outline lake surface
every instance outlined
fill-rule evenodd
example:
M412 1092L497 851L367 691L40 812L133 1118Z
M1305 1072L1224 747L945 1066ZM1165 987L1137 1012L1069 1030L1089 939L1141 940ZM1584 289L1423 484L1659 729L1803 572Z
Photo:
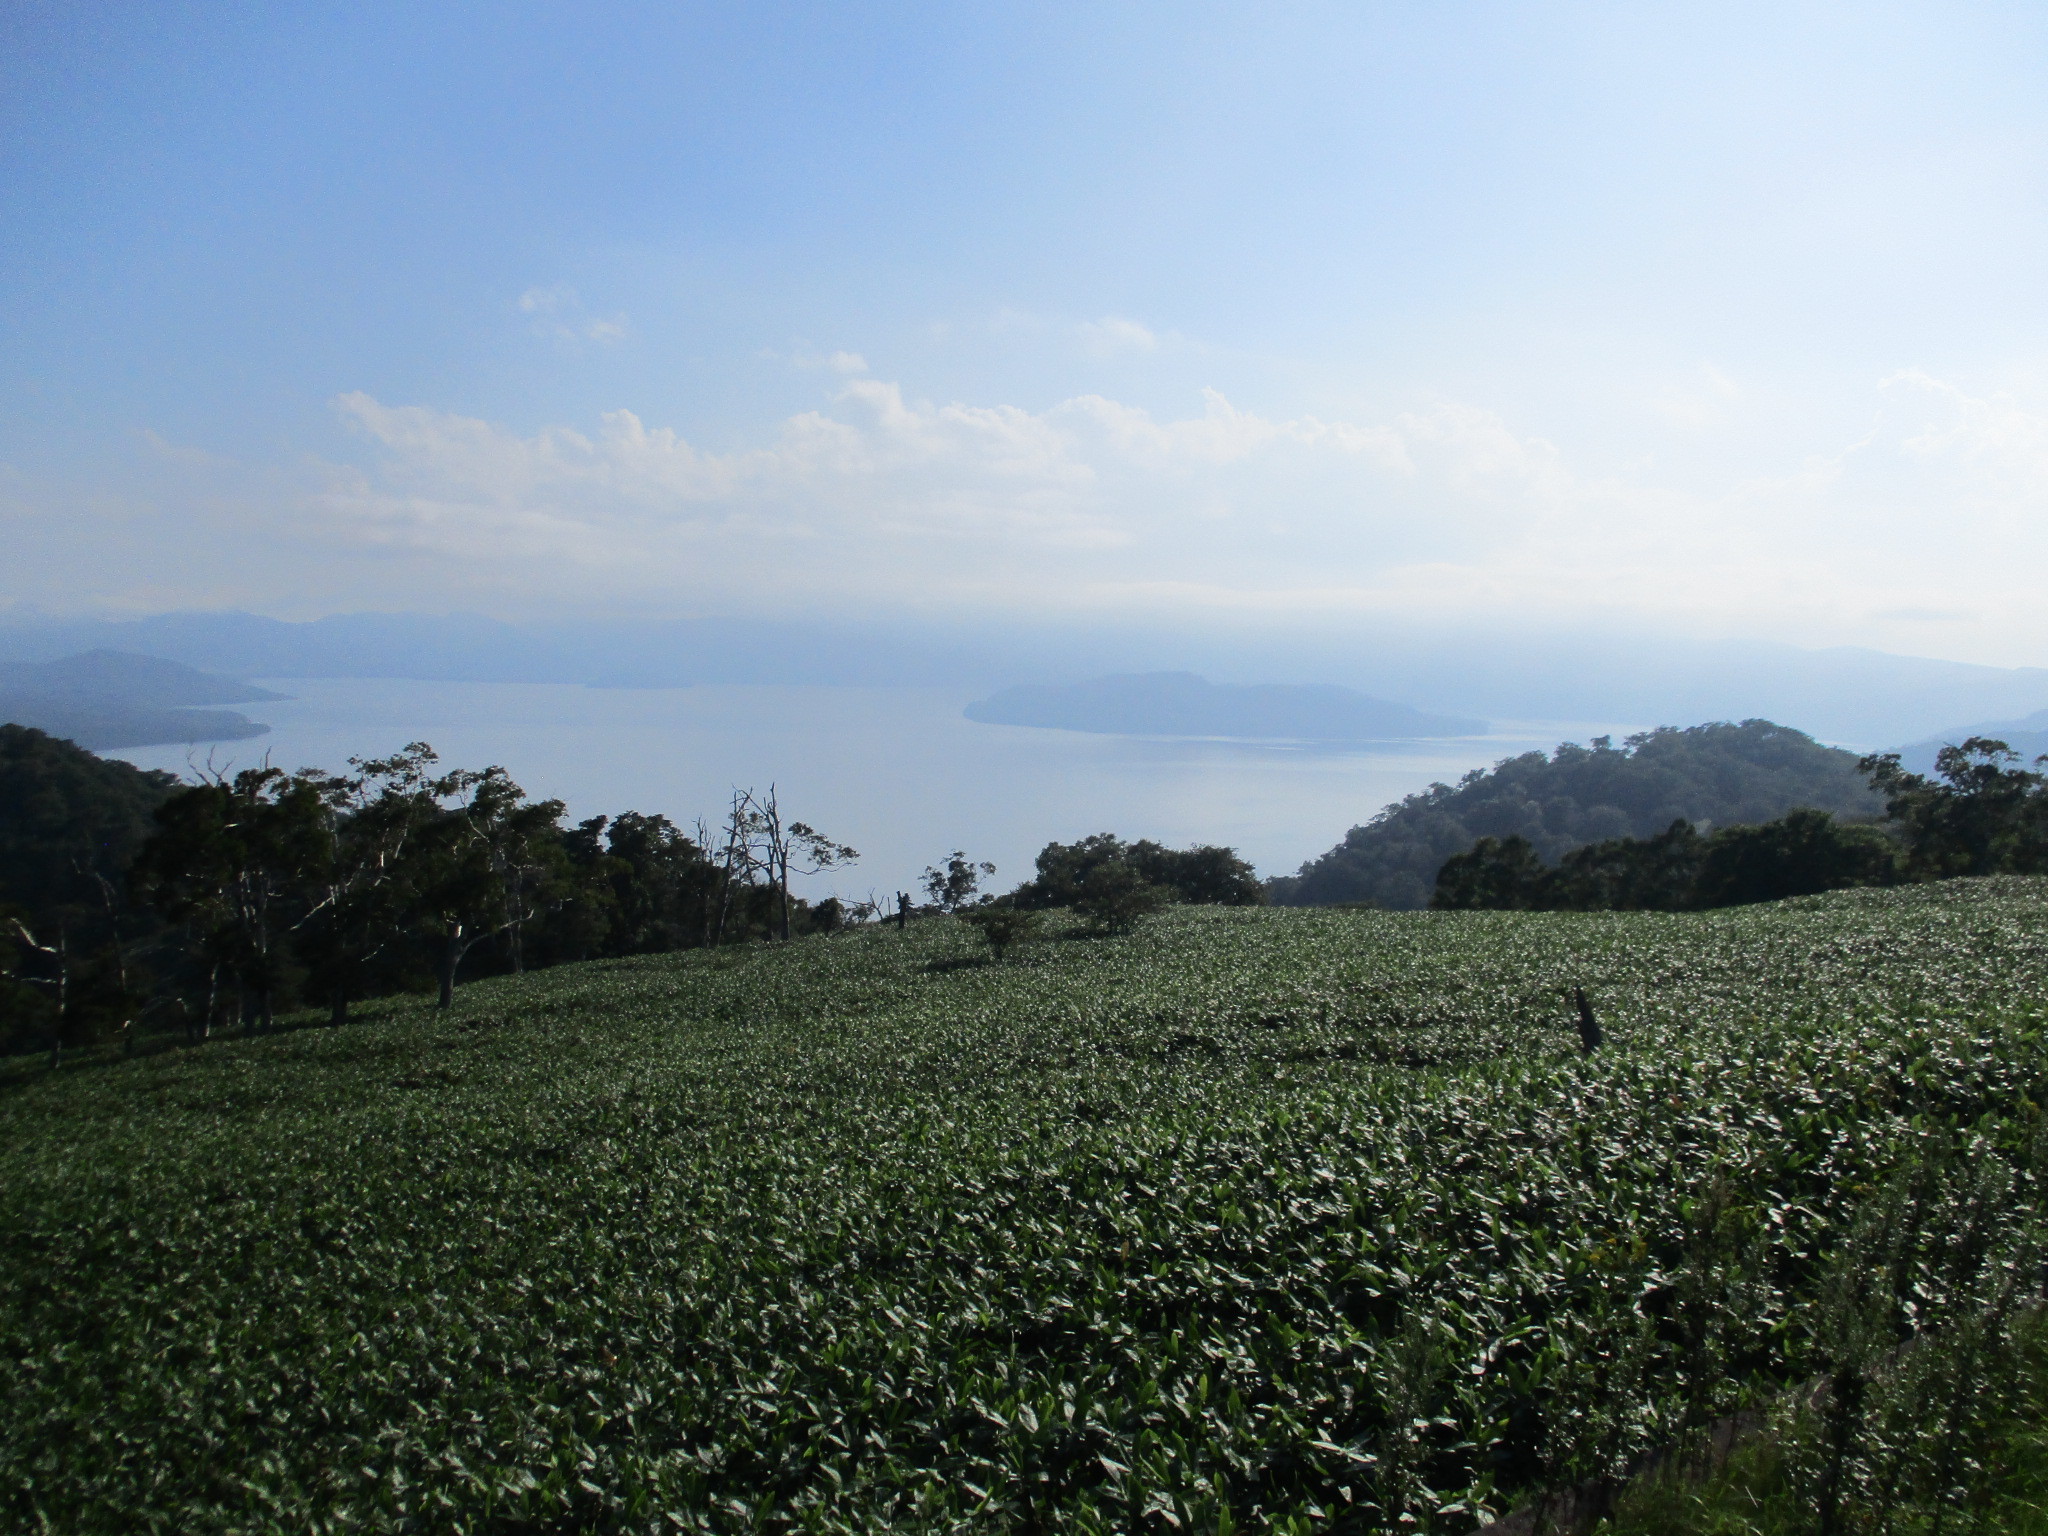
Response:
M343 679L265 681L290 699L243 707L274 728L266 737L211 747L146 747L109 754L146 767L189 773L195 766L244 767L269 759L279 766L342 769L350 757L383 755L416 739L430 742L449 766L504 765L531 794L563 798L575 818L630 809L665 814L686 828L697 815L717 820L733 786L777 787L786 814L862 850L856 867L803 882L810 895L891 896L956 847L997 864L996 890L1028 877L1040 847L1102 831L1169 844L1220 843L1235 847L1265 875L1289 873L1393 800L1514 753L1632 727L1588 722L1524 722L1480 738L1345 746L1122 737L976 723L960 714L970 696L954 690L736 686L647 689Z

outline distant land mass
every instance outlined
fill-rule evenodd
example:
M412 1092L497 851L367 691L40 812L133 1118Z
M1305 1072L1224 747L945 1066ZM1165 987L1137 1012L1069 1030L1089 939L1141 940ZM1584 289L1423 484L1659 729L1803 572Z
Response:
M1219 684L1185 671L1117 674L1071 684L1013 686L966 707L965 716L978 722L1053 728L1100 734L1343 741L1376 741L1485 734L1487 723L1471 718L1433 714L1335 685Z
M712 684L947 688L981 698L1025 675L1089 676L1174 670L1335 685L1493 719L1591 721L1795 719L1821 739L1868 749L1926 738L1960 720L2012 720L2048 706L2048 669L1992 667L1844 647L1816 651L1768 641L1689 640L1619 628L1565 632L1381 624L1267 633L1199 624L1067 617L1059 620L790 617L785 615L500 620L467 614L351 613L298 622L233 612L163 614L136 619L67 618L18 610L0 614L0 658L34 662L100 648L161 657L217 673L275 679L330 677L667 688Z
M1939 749L1945 745L1957 745L1974 736L2004 741L2030 767L2038 757L2048 753L2048 709L2015 720L1993 720L1951 729L1899 749L1903 767L1915 772L1932 773Z
M1653 837L1682 817L1704 833L1720 826L1770 821L1796 808L1810 807L1854 819L1876 818L1883 806L1859 771L1857 754L1822 745L1803 732L1761 719L1646 731L1617 746L1606 738L1503 759L1491 771L1473 770L1455 786L1439 784L1385 808L1295 875L1270 881L1267 888L1276 904L1309 906L1355 902L1398 909L1427 907L1444 860L1470 849L1479 837L1525 836L1547 864L1585 844L1618 837Z
M0 662L0 722L30 727L95 751L154 745L242 740L263 734L270 728L234 710L194 707L279 699L283 696L239 680L202 671L169 659L101 649L48 661Z

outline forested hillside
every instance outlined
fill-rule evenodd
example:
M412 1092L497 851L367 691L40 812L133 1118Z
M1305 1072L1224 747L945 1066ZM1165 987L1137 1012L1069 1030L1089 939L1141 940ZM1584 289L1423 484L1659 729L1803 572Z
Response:
M0 723L0 1053L33 1048L60 1017L68 1015L83 1032L127 1013L135 986L133 944L158 919L137 909L128 897L127 870L154 828L153 813L179 786L172 776L97 757L68 742L24 726Z
M0 721L34 728L95 750L155 744L239 740L263 734L270 728L232 710L194 707L274 700L282 696L233 678L208 673L158 657L99 650L47 662L0 661Z
M1607 737L1505 759L1490 770L1475 770L1454 786L1438 784L1385 809L1367 823L1352 828L1339 845L1270 886L1273 902L1289 906L1368 901L1397 910L1428 906L1441 865L1483 837L1523 837L1547 863L1582 845L1614 838L1655 836L1681 818L1703 832L1729 824L1767 822L1795 808L1813 808L1852 818L1876 816L1883 809L1852 753L1824 746L1802 732L1764 720L1654 729L1615 745Z

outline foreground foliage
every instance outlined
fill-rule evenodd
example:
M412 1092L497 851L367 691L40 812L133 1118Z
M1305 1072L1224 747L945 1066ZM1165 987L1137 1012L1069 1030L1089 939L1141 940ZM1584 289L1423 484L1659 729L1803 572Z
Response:
M1466 1530L1530 1491L1612 1474L1741 1408L1805 1393L1826 1429L1798 1474L1848 1512L1895 1488L1967 1505L1979 1413L2005 1412L1997 1365L2038 1284L2048 882L2000 879L1853 892L1707 914L1403 914L1175 908L1126 937L1044 939L995 966L963 924L939 919L780 946L625 959L476 984L450 1017L412 1002L371 1005L366 1022L26 1078L0 1102L0 1509L12 1528L73 1531ZM1905 1436L1890 1417L1917 1370L1923 1425L1956 1426L1947 1440ZM1579 984L1599 1013L1605 1043L1583 1055L1568 992Z

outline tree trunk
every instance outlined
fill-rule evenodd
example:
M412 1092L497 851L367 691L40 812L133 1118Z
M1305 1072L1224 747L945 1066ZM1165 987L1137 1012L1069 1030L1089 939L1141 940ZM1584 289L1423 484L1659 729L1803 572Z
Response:
M349 1007L347 989L338 983L331 992L330 1005L330 1027L340 1028L347 1023Z
M56 948L56 956L59 968L57 993L58 999L57 1019L52 1038L49 1066L53 1070L61 1066L64 1043L69 1027L69 980L68 931L60 926Z
M268 1033L272 1030L274 1020L272 988L267 980L258 989L258 1020L259 1032Z
M209 1039L218 1005L218 964L210 968L206 998L203 1011L191 1032L194 1044Z
M444 947L439 973L440 990L438 1006L444 1010L451 1008L457 970L468 946L459 927L449 937Z
M720 902L718 907L716 924L711 942L713 947L721 944L730 912L733 880L729 869L722 878Z

